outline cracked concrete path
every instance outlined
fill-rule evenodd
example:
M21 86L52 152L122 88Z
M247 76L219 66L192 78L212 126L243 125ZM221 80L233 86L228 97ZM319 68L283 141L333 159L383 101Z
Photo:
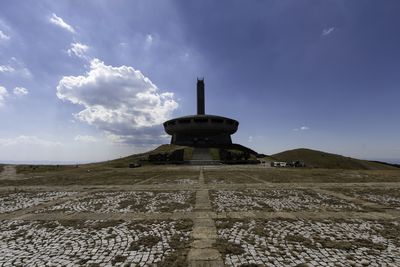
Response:
M0 180L14 180L18 179L17 173L16 170L16 166L14 165L7 165L5 166L4 166L3 170L0 174Z
M271 185L272 183L258 178L254 176L250 175L246 173L239 173L243 176L247 177L256 181L262 184L266 184Z
M216 267L224 265L221 255L218 250L213 247L213 243L217 240L217 232L214 220L212 217L211 205L208 190L204 188L204 179L203 168L200 168L199 183L200 188L196 192L196 199L195 210L197 213L193 220L194 225L192 234L193 240L188 256L188 262L190 267Z

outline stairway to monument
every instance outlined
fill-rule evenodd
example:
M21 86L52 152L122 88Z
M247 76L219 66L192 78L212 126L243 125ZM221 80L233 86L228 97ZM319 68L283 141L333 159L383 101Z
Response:
M210 156L209 149L207 148L194 148L193 153L192 160L213 160L211 154Z
M212 156L210 155L209 150L208 148L194 148L193 152L192 159L190 162L190 164L195 165L215 165L220 164L220 162L216 160L213 160Z

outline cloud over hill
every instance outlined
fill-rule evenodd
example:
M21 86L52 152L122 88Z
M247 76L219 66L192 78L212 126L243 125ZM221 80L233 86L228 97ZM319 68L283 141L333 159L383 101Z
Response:
M85 75L79 76L64 76L59 82L57 89L57 97L63 100L83 106L84 109L73 115L79 120L95 126L100 129L105 131L107 135L115 141L129 143L158 143L163 137L163 132L160 125L171 116L173 111L178 107L178 103L175 101L173 93L169 92L160 93L156 85L152 83L150 79L144 76L140 71L128 66L115 67L106 65L98 59L93 59L90 65L90 69Z

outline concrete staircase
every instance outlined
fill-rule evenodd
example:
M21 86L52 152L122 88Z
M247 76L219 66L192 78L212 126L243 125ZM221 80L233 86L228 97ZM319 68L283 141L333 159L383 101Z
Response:
M192 159L190 162L191 165L217 165L221 164L220 161L216 160L213 160L212 156L210 155L209 150L208 148L194 148L193 153Z

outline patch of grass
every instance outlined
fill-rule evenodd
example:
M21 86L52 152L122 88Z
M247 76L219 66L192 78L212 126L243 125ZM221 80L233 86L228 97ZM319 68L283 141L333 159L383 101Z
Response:
M161 204L157 207L157 211L164 212L172 212L176 210L184 210L188 208L193 205L194 205L195 201L195 193L191 191L189 197L185 203L181 203L172 201L171 194L175 193L179 193L181 191L157 191L155 192L151 192L151 194L144 194L140 196L140 198L134 197L136 196L131 196L119 202L119 209L124 209L130 207L131 210L142 212L146 212L146 204L150 202L153 199L157 199ZM140 192L149 192L147 191L137 191Z
M391 208L398 207L400 204L400 188L375 188L377 187L372 188L368 187L369 188L329 188L329 190L337 192L342 193L351 197L359 198L369 202L377 203L377 204L389 206Z
M131 210L143 210L143 203L144 203L150 199L150 197L144 196L144 195L140 197L140 201L139 199L132 196L122 200L119 203L119 207L120 209L124 209L130 207Z
M191 147L185 147L184 150L184 156L183 156L185 161L188 161L192 159L193 155L193 148Z
M111 261L111 262L113 266L117 263L121 263L125 261L127 257L125 256L120 255L116 255Z
M24 229L21 229L17 230L17 231L13 233L12 238L15 240L19 238L25 238L26 234L27 236L27 231Z
M300 161L305 163L307 167L320 168L336 169L340 169L379 170L391 170L396 169L396 167L375 162L365 160L361 160L334 154L308 149L300 148L302 149L297 149L285 151L277 154L272 155L272 157L280 161L284 161L288 162L295 161Z
M384 237L384 238L389 239L399 246L400 244L400 238L399 234L400 230L400 225L398 222L392 221L381 221L382 228L376 228L375 231L377 232Z
M12 231L18 229L18 228L23 226L26 225L30 224L30 222L28 221L19 221L18 223L14 223L9 226L8 229L8 230Z
M175 230L180 231L191 231L193 227L193 223L192 220L186 219L182 219L184 220L179 220L175 225Z
M357 239L352 242L359 247L364 247L369 248L375 250L384 250L388 247L383 244L379 243L375 243L370 240L366 239Z
M114 227L117 226L123 222L122 220L106 220L102 221L95 221L95 223L90 226L90 228L96 230L100 230L104 228L110 228L109 230Z
M166 256L162 262L157 264L157 266L163 267L167 267L171 266L176 267L187 267L188 265L187 260L187 256L189 249L178 249L180 250L175 250Z
M155 221L149 220L142 220L140 221L132 221L126 225L129 230L134 230L142 232L150 230Z
M71 227L76 229L80 229L87 228L86 222L83 220L78 220L75 219L71 220L58 220L59 224L64 227L66 228Z
M356 183L379 182L400 182L400 170L352 170L330 169L315 169L293 168L278 168L280 169L271 168L269 169L253 169L245 170L250 175L268 182L277 183Z
M256 235L260 236L265 237L269 236L270 232L264 227L261 225L257 224L253 230L253 233Z
M41 224L41 226L49 229L53 229L58 227L60 225L55 221L42 221Z
M188 266L187 260L187 256L189 251L189 245L193 240L190 238L185 240L181 240L181 236L179 234L175 234L170 238L169 244L173 251L165 257L163 261L159 264L157 266L167 267L171 266L180 267ZM176 223L175 228L178 231L191 231L193 227L193 221L186 219L185 220L181 220Z
M147 236L142 237L135 241L132 241L130 245L129 246L128 250L133 251L139 251L141 248L141 246L148 248L150 248L154 246L162 240L161 238L162 237L149 235Z
M288 242L291 242L300 243L300 244L310 248L315 248L315 244L309 239L304 237L304 236L297 234L289 234L285 236L285 240Z
M235 255L240 255L244 253L245 252L241 245L239 244L233 243L228 241L228 240L220 238L219 237L213 245L220 253L224 256L228 254Z
M63 169L58 171L45 171L38 173L23 173L24 176L29 179L11 180L0 180L0 186L19 186L42 185L52 186L61 185L125 185L134 184L140 181L147 179L160 173L157 169L154 172L152 168L140 168L132 169L128 168L120 169L100 167L93 168L85 167L87 168L80 167L78 168Z
M190 160L191 158L192 151L193 149L189 147L169 144L163 144L165 145L161 145L155 149L144 153L136 154L130 156L117 159L109 161L98 163L95 164L97 165L110 167L117 168L125 168L129 166L129 164L134 163L140 162L145 165L150 163L146 162L146 159L147 161L149 155L152 154L166 153L170 153L176 150L183 149L184 149L184 156L184 160ZM187 159L185 159L186 156Z
M90 259L91 258L87 258L85 259L80 259L77 263L80 265L85 265Z
M220 158L219 149L217 148L209 148L209 153L211 156L213 160L220 160Z
M386 246L383 244L379 243L375 243L370 240L366 239L343 240L332 240L328 238L322 239L316 236L313 237L314 241L319 243L325 248L330 248L335 249L344 250L348 251L353 249L362 247L367 248L374 250L385 250Z
M228 229L233 228L234 225L237 220L229 219L220 219L216 221L216 225L217 229Z
M259 182L244 175L237 171L215 170L209 171L211 170L208 170L204 172L205 183L220 183L231 184L252 183L259 183Z
M16 170L18 174L35 173L51 172L68 170L71 169L77 168L78 165L17 165L16 168Z
M159 210L161 212L172 212L176 210L185 210L191 206L187 203L179 203L175 202L173 203L165 203L164 206L159 207L158 211Z
M167 172L167 171L162 174L162 175L145 182L145 183L142 184L159 184L164 183L171 184L175 184L179 183L180 180L192 180L196 182L197 182L198 178L198 174L199 175L197 170L181 170L183 171L175 172L177 171L171 172L172 171Z
M326 248L330 248L334 249L345 250L347 251L353 248L353 243L352 241L336 240L325 239L320 242L323 247Z

